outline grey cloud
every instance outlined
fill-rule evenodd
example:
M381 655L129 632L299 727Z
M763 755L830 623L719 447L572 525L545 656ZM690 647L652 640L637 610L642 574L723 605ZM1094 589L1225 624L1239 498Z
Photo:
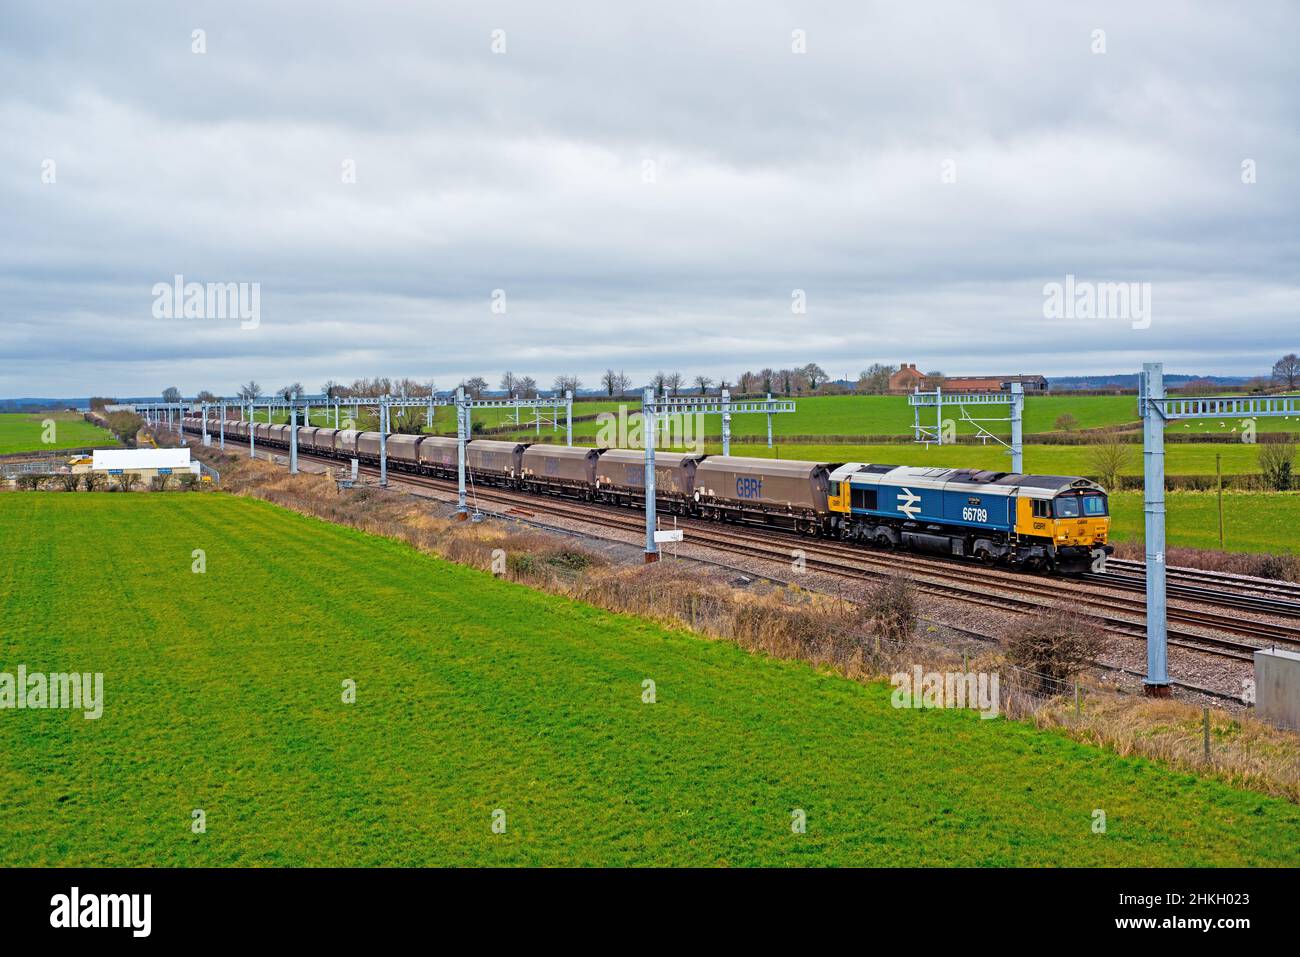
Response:
M453 381L512 367L543 379L576 370L590 382L610 363L642 377L663 366L732 377L743 368L817 360L835 375L906 357L953 372L1015 368L1052 373L1111 371L1154 357L1193 371L1256 372L1297 343L1297 67L1290 46L1300 15L1288 4L1049 7L1039 4L784 5L540 5L518 2L450 9L332 3L171 5L11 4L0 43L0 343L0 393L152 392L167 384L227 391L249 376L272 382L383 373ZM1041 287L1070 273L1084 280L1152 282L1157 314L1149 331L1118 321L1047 324ZM179 273L194 281L258 281L264 298L261 328L151 318L149 289ZM807 291L808 315L790 313L791 289ZM190 53L190 30L206 29L208 53ZM488 34L505 29L509 53L493 56ZM789 52L794 28L807 30L808 54ZM1107 54L1088 52L1095 28L1106 30ZM1258 183L1240 182L1244 158L1258 163ZM488 309L496 288L509 297L504 317ZM45 158L57 162L57 184L39 180ZM341 183L342 161L355 160L357 183ZM943 161L955 162L956 183L940 181Z

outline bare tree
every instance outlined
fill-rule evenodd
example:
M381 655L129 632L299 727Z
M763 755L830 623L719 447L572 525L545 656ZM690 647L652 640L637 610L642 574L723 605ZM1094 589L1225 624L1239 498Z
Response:
M329 379L321 386L321 392L326 396L331 399L335 398L342 394L344 387L333 379Z
M764 393L771 393L774 389L777 374L772 368L764 368L758 374L761 381Z
M514 398L519 387L519 383L516 376L510 371L506 371L503 375L500 381L500 387L505 393L507 398Z
M652 384L655 394L661 394L667 391L668 374L662 370L659 370L654 376L652 380Z
M555 377L553 384L553 389L558 395L562 395L567 391L571 391L576 395L582 384L580 379L576 374L566 375L561 374Z
M801 374L807 381L812 391L816 391L821 384L829 380L829 376L817 363L809 363L800 370Z
M1295 389L1298 381L1300 381L1300 358L1294 352L1279 359L1274 365L1272 371L1273 378L1289 390Z
M252 379L247 383L239 388L237 394L239 398L246 401L260 397L261 393L261 386Z
M739 393L746 394L750 392L754 383L756 378L754 374L747 370L738 377Z
M180 402L182 398L180 390L174 386L165 388L162 392L162 401L170 403Z
M618 374L612 368L608 368L601 377L601 383L602 387L606 388L608 396L612 398L616 391Z
M665 382L670 395L678 395L684 382L684 378L681 372L672 372L666 377Z
M888 392L890 380L896 370L894 366L878 363L874 363L859 374L858 388L862 391L874 394L883 394Z
M481 399L488 388L488 383L482 376L476 376L463 381L462 385L467 395L475 399Z
M424 397L432 394L434 384L431 380L427 382L422 382L408 377L404 377L395 383L396 394L409 397Z
M218 397L210 391L206 390L201 390L196 396L196 400L200 402L206 402L210 403L216 401Z
M516 381L516 386L518 394L520 398L536 398L538 394L538 388L536 380L530 376L520 376Z
M711 378L701 374L696 376L694 381L699 390L699 394L703 397L714 382Z
M295 382L284 386L277 390L277 395L287 401L294 399L304 394L304 388L300 383Z
M1121 435L1115 432L1105 432L1099 434L1092 447L1091 466L1099 483L1109 490L1118 489L1120 477L1131 464L1134 447L1125 441Z
M621 371L617 375L615 385L615 393L621 396L627 395L632 390L632 383L630 378L625 372Z

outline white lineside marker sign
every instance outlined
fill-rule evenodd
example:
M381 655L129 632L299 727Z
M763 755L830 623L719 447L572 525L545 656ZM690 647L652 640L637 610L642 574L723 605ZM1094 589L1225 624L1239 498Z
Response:
M654 532L654 541L657 543L676 542L680 542L684 540L684 531L680 529L674 529L670 530L658 530Z

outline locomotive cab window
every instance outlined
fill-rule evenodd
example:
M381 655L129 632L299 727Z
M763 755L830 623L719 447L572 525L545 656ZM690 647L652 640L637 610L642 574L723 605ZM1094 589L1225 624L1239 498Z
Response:
M856 509L877 510L877 489L857 486L851 488L851 507Z
M1083 514L1088 517L1093 517L1106 516L1108 513L1107 500L1106 496L1099 494L1087 494L1082 497Z
M1051 500L1035 499L1031 501L1032 511L1032 516L1036 518L1051 518Z
M1078 497L1071 495L1059 497L1055 500L1056 510L1056 516L1059 518L1076 518L1080 516L1080 503Z

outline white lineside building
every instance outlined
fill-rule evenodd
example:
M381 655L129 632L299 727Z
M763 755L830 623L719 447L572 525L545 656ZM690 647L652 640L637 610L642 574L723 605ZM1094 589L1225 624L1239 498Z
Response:
M133 473L145 478L163 475L200 474L201 463L191 460L190 449L186 447L172 448L101 449L94 450L88 467L83 461L72 468L74 472L96 471L114 475Z

